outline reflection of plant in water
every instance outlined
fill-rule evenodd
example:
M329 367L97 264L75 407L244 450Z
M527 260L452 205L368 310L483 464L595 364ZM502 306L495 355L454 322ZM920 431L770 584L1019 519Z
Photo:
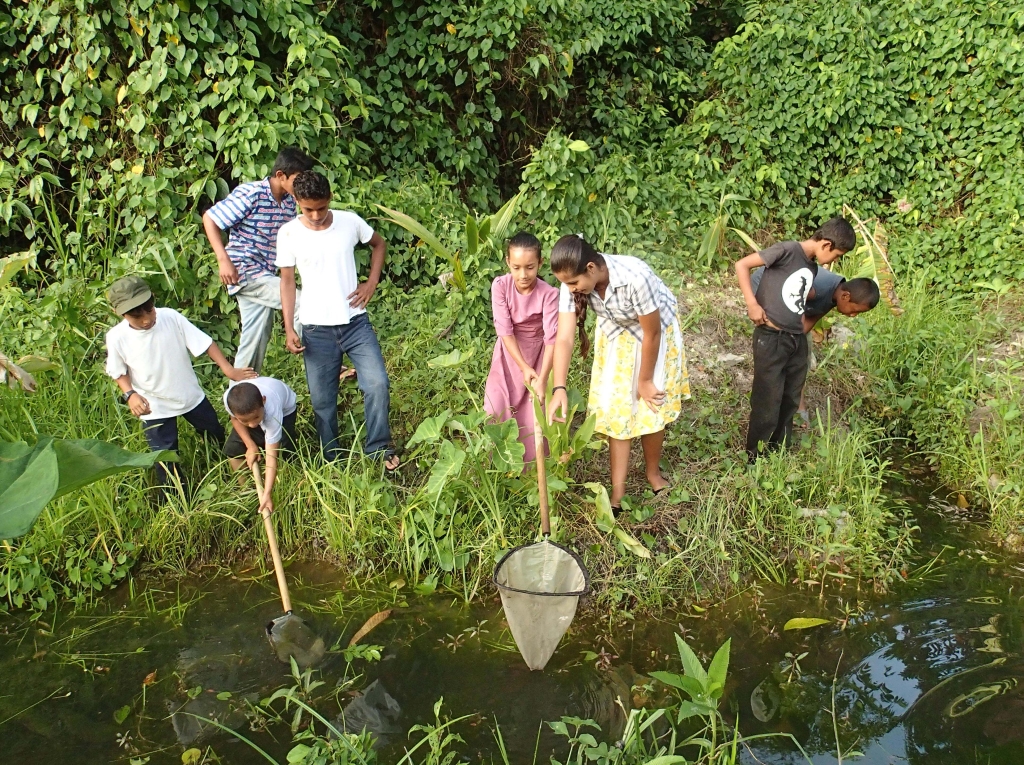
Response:
M463 632L457 635L453 635L449 633L443 638L439 638L438 642L453 653L461 646L467 637Z
M808 652L803 652L797 655L787 651L784 655L789 662L783 669L787 674L786 684L793 683L794 675L798 680L802 673L800 662L808 656Z

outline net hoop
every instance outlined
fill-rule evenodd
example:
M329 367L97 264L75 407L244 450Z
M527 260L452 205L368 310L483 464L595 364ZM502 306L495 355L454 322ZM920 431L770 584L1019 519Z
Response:
M534 596L557 597L581 597L590 593L591 589L590 574L579 555L574 551L564 546L546 539L539 542L534 542L518 546L508 551L497 563L492 578L492 583L500 590ZM558 548L573 558L583 575L584 579L583 589L569 592L541 592L516 588L509 586L498 581L498 573L509 558L516 553L524 549L541 544L546 544Z

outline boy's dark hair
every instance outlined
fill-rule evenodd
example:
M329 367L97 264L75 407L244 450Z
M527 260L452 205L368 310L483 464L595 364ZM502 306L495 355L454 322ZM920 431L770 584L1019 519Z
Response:
M840 288L845 290L849 293L851 301L857 305L861 305L870 310L876 306L880 298L880 291L878 286L875 281L869 278L857 278L843 282Z
M299 149L295 147L285 147L278 153L271 171L271 176L276 175L279 171L287 177L312 169L315 163L309 156Z
M264 401L260 389L252 383L242 382L230 387L227 394L227 402L228 408L233 416L247 416L264 407Z
M541 243L535 236L527 232L519 232L512 237L508 242L506 249L506 258L508 258L510 251L515 248L516 249L532 250L536 255L538 262L541 258Z
M557 274L562 272L576 277L585 271L589 262L600 266L605 264L604 257L581 235L567 235L560 238L553 247L550 258L552 272ZM573 294L574 299L581 353L585 358L589 354L590 342L585 330L585 323L589 297L582 294Z
M299 173L293 181L293 197L297 200L319 200L330 199L331 195L330 183L324 175L312 170L308 170Z
M829 220L815 231L811 238L818 241L825 240L830 242L834 248L844 253L849 252L856 246L856 234L850 223L844 218L838 215Z
M139 318L153 310L155 305L154 299L152 296L140 305L126 312L126 315L135 318Z

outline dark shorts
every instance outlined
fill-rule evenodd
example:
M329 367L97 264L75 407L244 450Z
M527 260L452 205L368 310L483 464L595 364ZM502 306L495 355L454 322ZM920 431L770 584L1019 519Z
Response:
M282 443L280 447L283 452L295 452L295 434L296 412L284 416L283 423ZM230 458L237 458L244 457L246 453L246 447L244 442L233 427L225 445L225 454ZM265 449L265 435L262 427L248 429L249 435L260 449Z

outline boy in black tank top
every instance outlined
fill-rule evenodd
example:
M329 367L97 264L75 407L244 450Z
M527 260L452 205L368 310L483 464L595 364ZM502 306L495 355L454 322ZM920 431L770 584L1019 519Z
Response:
M801 242L785 241L744 257L735 263L735 271L747 305L748 315L755 324L753 340L754 378L750 396L751 410L746 447L750 461L755 460L760 449L779 448L790 439L793 417L797 410L808 366L804 319L807 302L814 297L812 285L819 266L833 262L855 246L856 236L852 227L843 217L835 217L823 225L808 239ZM763 265L764 271L755 295L751 282L751 271Z

